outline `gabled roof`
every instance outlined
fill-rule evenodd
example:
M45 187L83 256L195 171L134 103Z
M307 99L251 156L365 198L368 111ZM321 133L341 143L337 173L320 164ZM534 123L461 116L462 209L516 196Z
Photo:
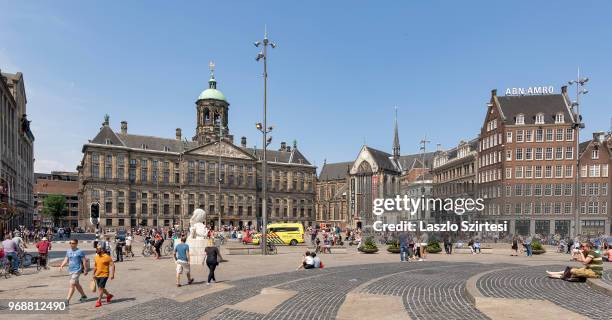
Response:
M392 171L398 171L397 166L393 163L392 159L392 155L383 151L378 150L367 146L365 146L365 148L372 156L374 160L380 169Z
M319 180L322 181L338 180L345 179L353 163L354 162L341 162L337 163L326 163L323 167L319 176Z
M581 154L587 149L589 145L592 141L593 140L589 140L587 141L581 142L579 145L579 154Z
M505 124L515 124L516 115L523 114L525 124L535 124L535 116L539 113L544 113L544 124L550 124L555 122L555 115L563 112L565 121L568 124L572 119L566 100L562 94L554 94L550 95L540 95L518 96L496 96L497 100L504 116Z
M415 154L400 156L398 160L400 167L402 171L407 171L415 167L422 167L422 160L424 155L425 161L425 167L430 168L432 167L432 160L435 152L429 152L424 154Z
M125 145L121 139L117 136L109 126L103 126L101 129L91 142L91 143L102 144L107 144L107 140L111 140L110 141L112 145L121 146L125 146Z

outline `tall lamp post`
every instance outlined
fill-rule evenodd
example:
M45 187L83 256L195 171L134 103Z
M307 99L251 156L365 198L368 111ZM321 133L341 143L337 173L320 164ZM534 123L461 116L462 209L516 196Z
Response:
M267 255L267 154L267 147L271 142L271 137L267 138L267 134L271 132L273 128L267 126L267 51L268 45L275 49L276 45L268 39L267 28L265 31L263 40L254 42L254 46L258 47L263 46L262 51L259 52L256 57L256 61L263 59L264 98L263 105L263 124L259 123L255 124L257 129L262 132L263 149L262 170L262 230L262 236L261 240L262 248L262 254Z
M222 159L221 154L221 145L223 137L223 122L220 116L218 120L219 132L219 140L218 151L219 157L218 162L218 209L217 207L218 213L218 229L220 233L221 231L221 213L222 215L221 208L221 186L223 182L223 180L221 177L221 163Z
M588 77L581 77L579 68L576 80L568 81L568 85L576 85L576 100L571 103L574 121L572 126L576 133L575 135L576 147L576 164L575 187L575 221L574 223L575 237L581 233L580 216L580 194L581 190L580 185L580 145L580 129L586 128L582 121L582 117L580 113L580 96L589 92L582 87L589 81Z

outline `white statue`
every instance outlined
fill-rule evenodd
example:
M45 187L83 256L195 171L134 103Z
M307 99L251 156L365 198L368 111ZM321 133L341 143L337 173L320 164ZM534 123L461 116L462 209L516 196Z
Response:
M195 239L203 239L207 238L208 230L204 223L206 216L205 210L199 208L194 210L193 214L190 220L190 238Z

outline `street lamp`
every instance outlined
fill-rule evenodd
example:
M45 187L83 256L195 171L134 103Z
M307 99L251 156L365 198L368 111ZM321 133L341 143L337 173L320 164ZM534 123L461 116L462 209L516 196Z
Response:
M218 177L217 175L218 181L218 208L217 206L218 214L218 229L221 234L221 215L222 214L221 209L221 185L223 181L221 177L221 160L222 162L221 154L222 156L221 149L221 145L223 137L223 122L220 116L217 123L219 127L219 137L218 152L219 156L218 161Z
M568 85L576 85L576 100L571 103L571 106L573 114L574 122L572 126L576 133L575 137L576 147L576 165L575 188L575 217L574 228L575 232L574 237L581 233L580 227L580 199L579 195L580 189L580 155L580 129L586 128L582 121L582 117L580 113L580 96L588 93L588 90L583 88L590 78L580 76L580 70L578 69L577 79L568 81Z
M266 27L263 40L255 42L254 45L257 47L263 46L262 51L259 52L256 57L256 61L263 59L264 98L263 105L263 123L257 123L256 127L262 134L263 147L262 172L262 226L263 224L261 241L262 247L262 254L267 255L267 155L266 157L267 147L271 142L271 137L267 138L267 134L271 132L273 128L267 126L267 49L269 44L273 49L277 46L268 39L267 30Z

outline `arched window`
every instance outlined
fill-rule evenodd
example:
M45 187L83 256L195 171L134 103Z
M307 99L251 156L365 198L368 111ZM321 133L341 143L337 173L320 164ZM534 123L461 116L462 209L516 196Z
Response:
M544 124L544 114L540 113L538 113L535 118L535 124Z
M205 122L209 122L210 120L210 112L208 108L205 108L204 111L204 120Z

